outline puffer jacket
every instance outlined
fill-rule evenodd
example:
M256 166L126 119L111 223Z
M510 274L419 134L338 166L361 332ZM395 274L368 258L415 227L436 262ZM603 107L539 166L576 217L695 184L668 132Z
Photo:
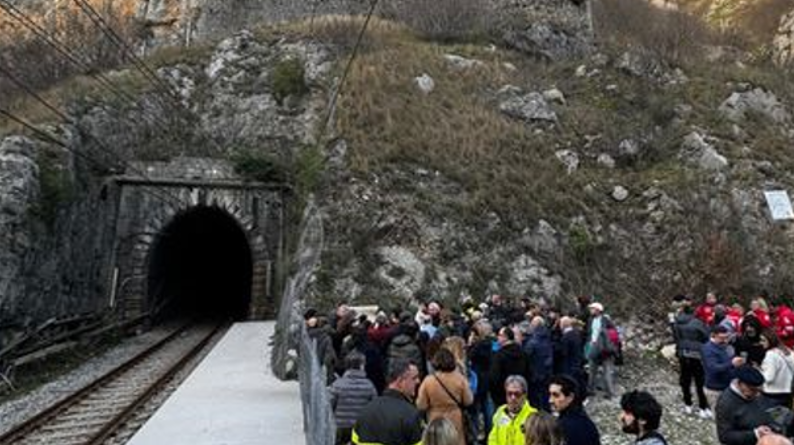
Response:
M401 358L407 359L412 363L421 368L424 360L423 359L421 350L415 341L408 334L400 334L393 339L388 349L388 360L390 361L394 359Z
M348 428L352 427L365 406L371 402L377 395L377 391L373 383L366 377L366 373L362 370L355 369L351 369L346 371L342 377L336 380L330 388L331 404L334 410L335 421L338 428Z
M692 358L700 360L703 345L709 340L708 328L703 322L692 314L688 313L681 313L676 316L674 324L674 332L676 343L676 350L678 358Z

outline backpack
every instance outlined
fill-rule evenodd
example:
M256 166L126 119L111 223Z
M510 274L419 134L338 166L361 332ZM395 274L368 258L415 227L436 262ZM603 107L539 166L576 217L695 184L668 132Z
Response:
M608 353L614 356L616 366L617 365L623 365L622 342L618 328L611 324L606 328L606 333L608 344L606 349L605 354Z

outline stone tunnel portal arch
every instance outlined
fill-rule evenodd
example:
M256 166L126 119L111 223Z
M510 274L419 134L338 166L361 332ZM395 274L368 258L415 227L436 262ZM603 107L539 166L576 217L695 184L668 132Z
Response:
M154 320L161 320L177 317L219 318L241 320L248 317L251 304L253 265L252 252L245 232L231 215L219 207L205 206L196 206L179 213L162 229L155 239L148 260L147 291L148 305L153 311Z

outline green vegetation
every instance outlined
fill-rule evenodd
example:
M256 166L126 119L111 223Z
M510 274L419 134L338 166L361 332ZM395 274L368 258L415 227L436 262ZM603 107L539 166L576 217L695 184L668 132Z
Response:
M325 159L322 150L316 145L305 145L300 148L297 157L294 168L294 172L295 186L300 197L306 198L308 194L314 192L320 183L324 169Z
M299 97L309 92L305 79L305 73L303 61L296 58L288 58L278 62L274 67L271 75L272 89L274 97L278 104L283 105L284 100L289 96L295 96Z
M75 186L65 167L61 164L62 160L58 158L56 154L48 151L42 151L37 158L37 164L39 168L39 201L31 208L31 215L42 221L50 227L55 223L58 213L75 195Z
M268 154L262 153L257 153L251 150L240 152L232 157L235 172L244 178L252 181L265 182L275 182L280 183L291 181L290 169Z

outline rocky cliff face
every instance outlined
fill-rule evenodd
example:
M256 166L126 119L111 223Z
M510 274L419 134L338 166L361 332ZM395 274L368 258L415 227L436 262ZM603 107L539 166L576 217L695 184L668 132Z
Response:
M326 98L324 86L334 62L326 45L285 39L272 41L245 31L204 49L203 56L184 63L167 64L159 68L159 74L182 99L182 108L165 105L159 90L143 88L136 102L124 102L113 96L73 104L68 110L73 123L47 127L64 140L67 148L29 137L10 135L0 139L0 342L13 331L37 325L48 318L110 310L113 259L110 255L121 241L115 237L119 187L105 181L113 174L141 175L141 171L130 166L133 160L163 160L182 155L234 158L242 154L293 163L303 146L313 143ZM274 76L300 76L287 78L305 87L294 95L289 88L274 86ZM116 73L119 77L140 75L132 69Z
M223 36L240 29L315 16L334 14L341 15L361 14L369 10L369 3L361 0L239 0L227 1L205 0L146 0L140 2L139 13L146 28L150 30L147 45L177 44ZM546 57L556 58L582 54L592 47L592 32L586 1L565 0L485 0L491 3L500 19L505 41L520 50ZM398 6L392 3L380 5L379 12L391 10Z
M113 206L107 195L108 191L100 192L101 185L89 175L85 165L79 166L69 151L28 137L11 136L0 141L0 197L0 217L2 256L0 262L0 324L17 328L34 326L45 318L101 311L107 303L109 270L104 253L112 249L112 226ZM0 328L0 340L6 332ZM82 143L74 139L75 148Z
M3 297L1 308L4 314L10 313L12 302L19 301L24 293L24 286L20 278L23 274L25 255L31 247L29 210L33 203L37 202L39 193L38 170L34 156L33 142L20 137L12 137L4 140L0 146L0 225L3 229L0 238L0 286L0 293Z
M651 306L665 296L712 286L727 292L783 291L792 285L790 226L771 222L762 192L794 185L786 148L792 139L791 92L735 78L761 78L739 63L729 75L672 70L640 53L583 57L579 66L541 64L516 53L473 44L462 49L467 54L449 54L450 48L421 41L382 23L353 73L361 82L349 84L336 115L338 121L319 146L323 172L304 171L318 176L316 194L327 231L320 267L309 283L310 298L371 303L432 296L454 301L461 293L539 296L566 305L579 293L601 292L629 308ZM70 110L81 130L62 125L60 135L94 134L126 159L164 159L185 154L228 158L253 151L297 166L307 146L315 147L342 50L327 42L315 40L294 30L284 33L241 32L154 67L187 109L185 119L176 119L151 88L141 88L137 105L109 98L81 98ZM4 139L0 160L7 166L2 175L0 306L13 319L98 309L106 305L108 276L102 255L112 241L112 231L99 229L114 215L112 190L103 190L101 177L111 171L91 171L71 155L39 141L14 136ZM77 197L56 209L50 230L32 210L48 188L40 154L55 152L56 165L76 185ZM513 15L579 17L581 6L568 2L558 9L550 2L509 3ZM410 133L450 130L430 145ZM85 154L92 146L89 140L70 135L70 147ZM479 139L493 127L512 136ZM134 79L135 70L120 70L114 79ZM149 6L163 15L180 5ZM393 133L394 121L405 121L404 131ZM393 49L410 50L404 59L395 58ZM378 89L385 91L379 96L357 96ZM474 139L469 152L454 152ZM448 157L432 157L443 150L452 150ZM401 150L383 156L395 143Z
M781 18L777 33L772 44L775 61L784 66L794 60L794 10Z

